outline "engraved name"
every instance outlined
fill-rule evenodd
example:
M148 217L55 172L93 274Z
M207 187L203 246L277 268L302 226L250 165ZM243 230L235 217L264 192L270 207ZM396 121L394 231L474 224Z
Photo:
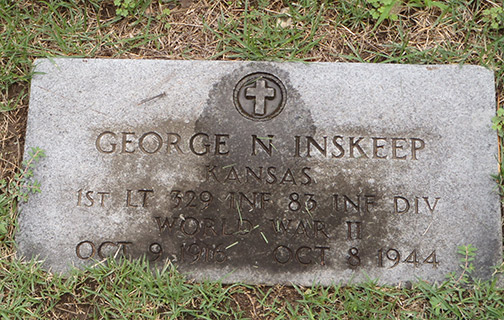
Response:
M275 141L275 135L250 135L250 156L260 155L271 156L277 153L290 153L293 157L302 158L321 157L333 159L349 158L356 159L419 160L420 155L426 147L425 139L414 137L359 136L345 136L341 135L325 136L292 136L289 150L279 150ZM217 156L229 156L233 151L233 140L231 134L198 132L188 137L174 132L161 132L151 131L139 133L131 131L125 132L103 131L95 138L95 147L98 152L106 154L132 154L136 153L147 154L165 153L170 154L192 154L198 156L212 155ZM243 153L242 149L234 151Z

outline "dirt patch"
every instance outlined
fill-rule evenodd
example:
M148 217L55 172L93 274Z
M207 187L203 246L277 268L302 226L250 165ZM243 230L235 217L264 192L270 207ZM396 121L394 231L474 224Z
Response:
M0 179L5 179L10 180L18 170L23 157L24 143L24 138L26 130L28 103L28 95L23 96L25 92L28 92L26 83L16 83L8 88L7 101L19 99L19 103L13 110L0 112ZM22 98L19 98L21 94Z

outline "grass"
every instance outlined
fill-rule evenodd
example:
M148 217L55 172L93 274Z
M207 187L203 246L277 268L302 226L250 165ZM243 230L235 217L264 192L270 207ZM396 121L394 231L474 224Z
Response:
M313 1L303 1L299 3L289 4L285 9L278 12L268 9L259 1L258 7L251 7L246 0L243 13L239 20L234 16L219 18L216 28L205 23L205 28L214 34L218 41L217 53L209 58L213 59L224 57L228 59L261 60L310 60L314 59L308 53L319 43L320 39L315 38L315 34L321 21L324 5L319 6L313 5ZM261 1L267 4L268 1Z
M491 282L473 284L470 290L449 281L437 287L422 281L409 290L391 287L378 287L373 281L360 286L349 287L335 286L325 288L316 286L310 288L296 287L279 287L249 286L241 284L223 285L217 282L190 283L170 265L156 273L150 272L146 260L129 261L125 260L111 261L105 265L72 274L66 278L45 273L35 261L26 263L13 260L9 264L2 263L0 287L5 294L0 300L4 308L0 309L0 314L4 319L46 318L57 319L78 318L133 319L188 318L219 319L224 318L289 319L295 318L320 319L416 318L425 319L476 319L503 318L504 298Z
M472 282L468 267L436 286L422 281L402 287L378 286L372 281L358 286L302 287L227 285L217 282L194 283L186 280L169 264L162 272L150 273L147 261L110 261L93 269L77 271L65 278L46 272L34 261L21 262L17 259L13 236L16 227L17 203L24 171L21 167L29 86L34 59L41 57L68 56L96 58L213 59L323 61L428 64L473 64L486 66L494 70L497 84L497 106L504 106L504 18L502 1L361 0L321 1L307 0L291 1L267 0L245 1L203 0L133 1L132 7L124 1L74 0L20 1L0 0L0 181L0 261L0 316L5 319L85 319L90 318L165 319L199 318L306 319L366 319L370 318L419 319L504 319L504 291L496 289L495 282ZM498 173L496 186L503 190L504 175ZM461 254L463 267L470 256Z

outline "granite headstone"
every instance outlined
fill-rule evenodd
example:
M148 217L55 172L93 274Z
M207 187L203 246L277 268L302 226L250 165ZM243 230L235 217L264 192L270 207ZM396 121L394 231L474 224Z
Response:
M497 173L497 138L490 121L495 112L494 73L480 66L240 62L83 59L37 59L31 87L26 148L39 147L47 154L34 171L43 192L33 195L21 208L19 232L16 237L21 255L44 259L46 268L60 272L113 257L145 257L159 267L169 260L194 279L221 279L226 282L320 284L358 282L371 278L390 284L421 279L439 282L451 271L460 271L457 247L470 244L477 248L475 277L490 278L493 266L502 262L500 202L491 175Z

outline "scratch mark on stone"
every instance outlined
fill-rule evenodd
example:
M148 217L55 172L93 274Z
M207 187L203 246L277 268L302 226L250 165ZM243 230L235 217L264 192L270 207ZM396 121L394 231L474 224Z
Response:
M50 93L58 96L66 100L72 100L76 101L73 99L71 99L65 96L55 92L51 90L38 85L35 86L46 91Z
M150 98L147 98L140 101L137 105L141 105L153 100L166 96L166 94L167 93L163 92L159 94Z
M423 236L426 234L432 225L433 223L433 222L432 220L422 235Z
M108 115L104 113L96 110L94 109L90 109L90 110L99 114L107 116Z

